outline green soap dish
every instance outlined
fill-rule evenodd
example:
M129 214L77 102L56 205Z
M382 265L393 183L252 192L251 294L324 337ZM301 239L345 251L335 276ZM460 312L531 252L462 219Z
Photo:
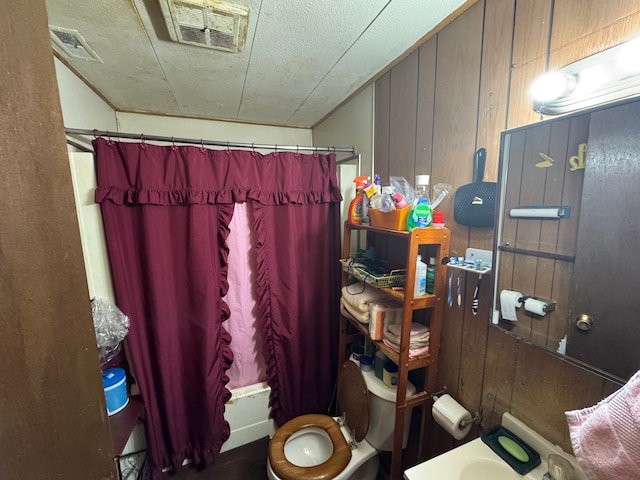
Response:
M497 425L487 430L481 437L482 441L487 445L519 474L524 475L540 465L541 461L539 454L525 442L503 426Z

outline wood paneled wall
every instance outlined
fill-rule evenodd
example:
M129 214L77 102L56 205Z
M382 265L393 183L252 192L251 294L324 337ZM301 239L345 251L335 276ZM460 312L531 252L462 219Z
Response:
M630 0L601 3L595 0L481 0L473 3L458 17L443 27L403 60L376 81L375 130L375 168L386 182L389 175L402 176L413 181L415 174L429 173L433 183L449 183L455 189L472 181L472 156L477 148L486 147L488 152L485 180L496 181L501 130L533 123L541 119L533 110L527 92L532 81L548 69L558 67L618 44L640 33L640 3ZM470 304L477 277L468 274L465 284L463 306L447 309L443 326L438 387L445 386L469 411L482 413L481 429L498 423L503 412L510 411L552 441L571 451L564 412L594 404L619 386L489 326L492 279L484 279L480 293L480 312L472 316ZM453 222L453 198L452 194L442 205L447 226L452 230L451 255L464 255L467 247L492 249L492 229L469 229ZM454 446L453 440L436 426L429 454L439 453Z
M0 190L3 196L0 206L0 347L2 354L0 365L0 478L8 480L114 479L116 472L107 418L76 215L44 0L27 0L4 6L0 21L0 102L3 111L0 117Z

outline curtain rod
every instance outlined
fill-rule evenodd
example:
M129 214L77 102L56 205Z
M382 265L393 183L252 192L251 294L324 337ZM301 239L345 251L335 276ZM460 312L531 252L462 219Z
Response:
M69 128L65 128L66 134L77 135L88 135L98 137L119 138L155 141L173 143L183 143L201 145L256 149L279 150L304 151L321 151L341 153L350 153L356 156L356 147L324 147L289 145L273 145L249 143L229 142L199 139L179 138L118 132Z

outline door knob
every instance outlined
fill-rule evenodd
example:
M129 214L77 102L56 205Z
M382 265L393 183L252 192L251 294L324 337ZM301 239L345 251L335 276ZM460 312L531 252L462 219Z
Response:
M577 328L580 330L584 331L588 331L592 328L593 324L593 320L589 315L585 314L579 314L581 315L577 315L575 319Z

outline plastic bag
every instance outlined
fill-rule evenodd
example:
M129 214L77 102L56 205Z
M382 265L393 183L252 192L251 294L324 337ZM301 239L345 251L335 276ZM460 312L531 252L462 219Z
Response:
M391 176L389 177L391 185L393 188L393 195L400 194L408 205L412 205L414 200L414 190L412 186L404 177L399 177ZM396 199L396 208L402 208L401 206L397 206L399 202Z
M130 321L128 317L114 305L96 298L91 301L92 314L97 345L102 366L115 357L120 350L120 344L127 334L130 325Z

